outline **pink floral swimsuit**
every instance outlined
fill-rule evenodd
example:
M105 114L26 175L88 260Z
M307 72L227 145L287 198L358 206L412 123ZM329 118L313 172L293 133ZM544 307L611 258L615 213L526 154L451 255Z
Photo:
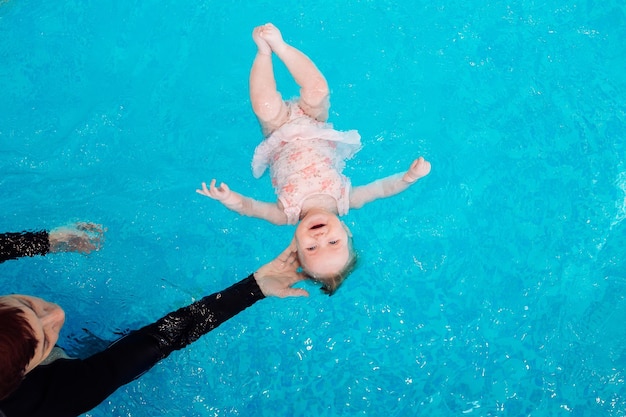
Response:
M256 178L260 178L269 164L272 184L288 218L288 224L295 224L299 221L302 205L308 197L319 194L331 195L337 202L338 215L345 215L349 209L349 200L350 180L341 173L345 165L345 160L351 158L360 148L360 135L354 130L343 132L334 130L330 124L319 122L304 114L296 103L290 103L290 120L270 135L256 148L252 163L253 173Z

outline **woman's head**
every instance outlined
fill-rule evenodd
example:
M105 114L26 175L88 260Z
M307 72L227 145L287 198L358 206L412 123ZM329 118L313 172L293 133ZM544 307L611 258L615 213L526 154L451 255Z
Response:
M296 228L295 237L300 265L305 273L314 280L323 283L322 290L331 295L352 271L356 264L356 256L352 244L352 236L349 230L341 220L333 213L320 209L312 209L304 216Z
M65 314L59 306L36 297L19 295L0 296L0 399L4 398L18 387L25 374L32 370L46 358L58 340L58 336L65 319Z

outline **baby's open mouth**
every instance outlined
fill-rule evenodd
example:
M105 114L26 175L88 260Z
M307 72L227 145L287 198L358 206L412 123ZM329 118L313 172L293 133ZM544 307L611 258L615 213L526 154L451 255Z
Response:
M315 225L310 228L311 230L320 228L326 225L323 224L317 224Z

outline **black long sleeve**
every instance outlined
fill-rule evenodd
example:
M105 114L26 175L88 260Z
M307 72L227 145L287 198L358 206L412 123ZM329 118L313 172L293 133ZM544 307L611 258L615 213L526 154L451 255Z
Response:
M86 359L59 359L48 365L40 365L28 374L16 392L6 399L0 402L0 416L9 417L26 416L67 417L80 415L96 406L117 389L141 375L172 352L183 348L264 297L253 276L253 274L226 289L203 298L197 302L168 314L154 323L133 332L114 343L107 349Z
M16 259L20 257L41 255L45 255L50 252L49 236L48 232L44 230L45 231L12 233L4 233L0 234L0 263L12 259Z
M228 288L227 290L210 295L186 307L180 309L165 316L153 324L146 326L138 331L154 337L158 342L163 357L169 355L172 351L181 349L215 328L255 302L264 297L253 276L250 276Z

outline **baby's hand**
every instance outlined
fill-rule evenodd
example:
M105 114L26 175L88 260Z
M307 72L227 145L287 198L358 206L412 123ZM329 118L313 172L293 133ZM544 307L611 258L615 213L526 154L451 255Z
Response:
M208 188L205 182L202 183L202 189L197 189L196 192L211 198L222 202L223 203L231 196L231 192L229 188L225 183L221 183L219 187L216 187L216 180L212 179Z
M419 159L414 160L409 169L403 176L403 180L408 183L414 183L419 179L429 174L431 168L431 164L422 157L417 158Z
M259 26L253 29L252 37L258 48L258 52L262 54L271 55L272 51L270 46L265 39L261 36L265 26Z

